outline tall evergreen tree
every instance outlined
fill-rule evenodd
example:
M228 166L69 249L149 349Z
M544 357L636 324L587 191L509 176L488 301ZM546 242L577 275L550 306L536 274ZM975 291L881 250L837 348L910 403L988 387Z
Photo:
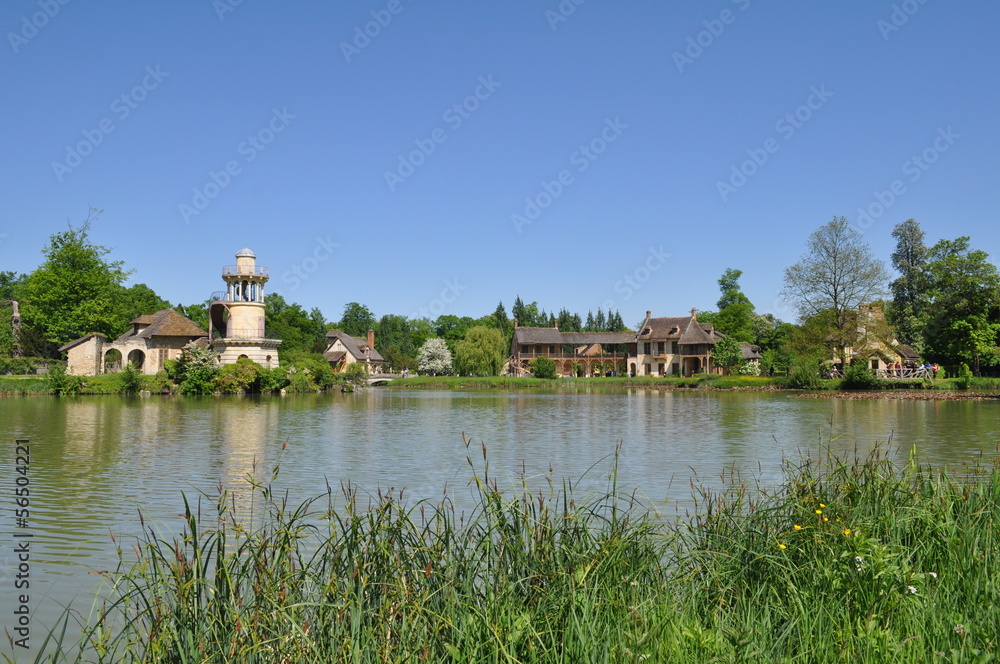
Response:
M607 331L607 321L603 310L599 308L594 321L594 331L599 332L603 332Z
M511 310L513 319L519 326L524 327L531 326L531 321L526 319L526 311L525 306L519 295L517 295Z
M924 344L923 329L926 323L927 313L924 305L927 300L929 283L925 273L927 263L928 249L924 243L925 233L914 219L910 219L895 226L891 234L897 240L896 249L891 256L892 266L900 275L890 283L890 291L892 295L892 304L887 313L889 321L893 326L900 341L910 345L918 352L922 352Z
M512 324L508 316L501 300L493 314L493 317L496 322L496 328L501 331L504 337L508 342L512 333Z

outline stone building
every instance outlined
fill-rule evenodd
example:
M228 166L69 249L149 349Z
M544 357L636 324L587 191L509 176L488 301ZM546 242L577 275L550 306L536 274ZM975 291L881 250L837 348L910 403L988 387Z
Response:
M67 354L67 373L75 375L94 375L119 372L127 361L144 374L154 374L163 369L166 359L177 359L183 347L193 341L205 342L209 334L194 322L171 309L165 309L152 314L138 317L130 323L131 328L112 342L100 332L90 334L64 345L59 350Z

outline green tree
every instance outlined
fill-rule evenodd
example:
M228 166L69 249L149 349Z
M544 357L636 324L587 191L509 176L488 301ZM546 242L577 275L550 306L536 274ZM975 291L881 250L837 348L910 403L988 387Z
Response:
M742 274L741 270L731 268L727 268L723 274L717 282L720 288L720 298L717 302L717 306L720 311L732 305L739 304L751 305L750 299L741 291L738 281Z
M897 241L896 249L891 256L892 266L900 275L889 284L893 304L887 309L887 317L900 341L913 347L918 353L922 353L924 344L923 333L927 318L925 306L929 284L925 274L928 250L924 242L925 233L914 219L910 219L895 226L891 234Z
M563 332L582 332L582 323L580 315L571 313L563 307L559 312L557 319L559 330Z
M288 303L280 294L270 293L265 296L266 333L283 341L279 346L279 355L283 363L295 361L305 355L322 352L325 348L326 327L322 313L317 308L308 313L297 303Z
M506 342L509 343L510 340L513 333L513 323L508 317L502 301L500 301L497 307L492 315L495 321L496 328L500 330Z
M469 328L464 339L457 344L454 356L456 370L462 373L476 374L497 375L501 372L506 354L506 348L502 337L498 330L479 326Z
M594 319L594 332L603 332L607 331L607 322L605 314L601 308L599 308L596 315Z
M89 233L92 224L100 212L92 209L83 224L50 236L50 244L42 251L45 261L29 275L23 286L22 316L28 325L42 329L46 339L53 344L62 344L92 332L99 332L113 338L122 333L131 319L126 290L123 284L129 274L122 261L107 261L104 257L111 252L109 248L91 243Z
M171 308L170 303L160 297L150 288L145 284L135 284L126 289L124 296L131 320L142 315L152 314L165 309Z
M356 302L350 302L345 305L341 319L337 327L352 337L366 337L368 330L374 330L376 325L376 320L374 314L365 306Z
M941 240L928 251L926 271L929 280L930 312L924 334L927 346L926 355L932 360L943 363L965 362L971 365L975 374L979 376L981 364L993 365L998 361L998 338L1000 332L1000 278L996 266L989 262L987 252L970 249L970 238L966 236L953 240Z
M742 350L739 341L731 337L725 336L717 342L712 350L712 358L715 365L723 368L732 373L744 362Z
M828 310L833 312L835 326L839 333L835 343L839 358L844 359L849 334L853 321L852 314L862 305L879 299L889 278L884 264L874 256L858 231L850 227L845 217L836 217L811 234L807 243L808 251L798 262L785 270L783 297L796 307L802 320Z
M413 343L413 336L409 321L405 316L390 314L386 314L379 320L376 333L376 348L394 370L417 369L417 347Z
M416 349L413 345L413 340L409 320L403 315L387 314L380 318L376 327L376 348L384 357L391 348L403 356L412 357L416 356Z
M434 337L434 328L432 323L425 317L420 319L410 319L409 322L411 333L411 347L419 351L427 340Z
M434 324L434 329L437 336L444 339L452 353L454 354L460 341L465 338L467 331L472 327L476 325L476 321L470 317L466 316L461 318L453 315L443 315L438 317Z

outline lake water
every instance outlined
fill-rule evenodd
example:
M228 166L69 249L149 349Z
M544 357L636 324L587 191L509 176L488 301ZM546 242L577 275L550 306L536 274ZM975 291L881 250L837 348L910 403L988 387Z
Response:
M690 503L692 476L713 485L723 470L733 468L776 484L783 459L815 458L821 449L866 451L891 439L903 457L915 445L922 461L955 465L996 450L1000 428L1000 403L992 401L951 401L808 399L781 393L606 390L564 392L436 391L376 389L361 393L249 398L0 398L0 430L6 447L0 472L0 489L5 497L0 532L0 629L13 627L18 560L14 548L15 438L30 438L30 529L32 534L30 570L33 643L38 643L67 602L87 614L100 577L89 572L114 568L116 560L111 534L127 546L140 531L138 509L165 531L181 530L182 492L215 494L220 483L247 497L247 475L269 480L272 467L280 461L280 473L273 485L302 500L348 481L368 492L404 488L409 501L440 498L446 488L460 506L470 505L468 452L482 471L482 445L486 445L491 474L512 486L523 471L532 485L570 478L581 492L606 490L615 446L621 444L618 483L635 489L649 507L668 514ZM11 652L5 638L0 653Z

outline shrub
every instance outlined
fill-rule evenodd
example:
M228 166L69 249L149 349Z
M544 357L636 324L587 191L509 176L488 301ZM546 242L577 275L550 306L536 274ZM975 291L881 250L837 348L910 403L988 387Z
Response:
M851 364L846 367L845 372L845 376L840 385L841 389L858 390L869 390L882 388L884 385L883 381L873 374L866 364Z
M337 381L337 377L329 363L325 360L308 360L302 363L310 370L317 389L325 390L335 385Z
M260 368L259 373L259 388L262 393L276 392L286 387L289 383L287 369L282 367L275 367L271 369Z
M216 387L220 392L232 394L259 391L259 372L260 368L258 364L246 357L240 357L236 363L223 366L218 372L215 382Z
M19 375L35 374L39 365L45 363L37 358L16 358L0 357L0 375L8 374Z
M955 384L958 389L967 390L971 388L973 381L973 373L967 364L962 363L958 371L958 375Z
M738 375L757 377L761 375L761 369L759 363L744 361L739 367L737 371Z
M292 366L289 370L287 376L289 383L286 389L291 392L313 392L317 391L317 386L309 369L296 367Z
M823 386L819 373L818 365L814 363L804 363L795 366L788 381L788 387L795 389L821 389Z
M544 356L535 359L531 362L530 367L532 373L535 378L544 379L554 379L557 377L556 372L556 362L550 358Z
M121 371L117 374L117 378L120 384L120 393L127 395L136 395L142 388L142 375L132 363L127 362Z
M57 396L77 395L81 392L84 386L84 381L82 377L67 374L65 366L61 364L56 364L51 366L46 378L46 386Z

